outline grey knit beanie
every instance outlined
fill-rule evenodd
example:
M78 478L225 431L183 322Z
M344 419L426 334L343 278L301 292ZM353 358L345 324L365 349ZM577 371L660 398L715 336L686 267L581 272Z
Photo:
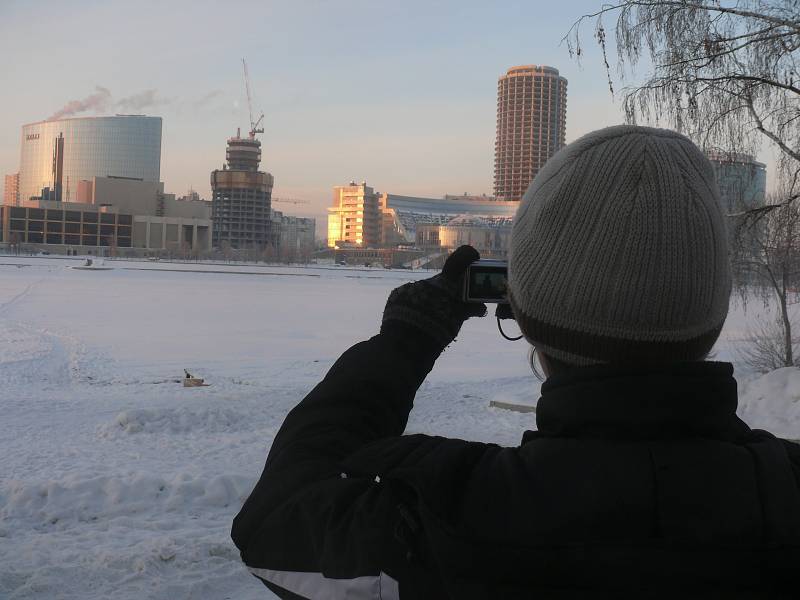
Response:
M710 161L688 138L669 130L632 126L615 126L589 133L555 154L536 176L519 205L513 225L509 267L509 293L514 315L528 341L552 357L573 364L649 362L696 360L704 356L715 343L727 315L731 285L725 222Z

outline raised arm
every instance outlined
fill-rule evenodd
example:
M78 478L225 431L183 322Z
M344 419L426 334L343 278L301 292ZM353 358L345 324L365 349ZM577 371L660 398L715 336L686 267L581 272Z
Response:
M485 305L463 303L460 298L461 282L466 267L479 257L472 247L461 247L450 256L441 274L432 278L404 285L392 291L386 304L380 334L353 346L340 357L322 381L288 414L272 445L261 477L233 524L232 537L243 553L254 543L261 546L254 536L263 535L262 525L278 507L324 481L335 482L342 477L342 464L345 458L374 441L403 434L417 390L444 348L453 341L466 318L485 314Z

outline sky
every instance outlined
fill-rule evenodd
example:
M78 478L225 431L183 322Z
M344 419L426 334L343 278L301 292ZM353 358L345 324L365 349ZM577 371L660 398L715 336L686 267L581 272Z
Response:
M78 115L140 113L163 117L161 176L167 192L183 195L190 186L210 199L209 173L224 163L226 138L250 128L241 61L247 59L256 113L265 112L261 167L275 175L274 197L303 199L308 204L275 204L284 213L324 217L334 186L364 180L378 191L429 197L463 193L492 194L497 78L513 65L538 64L554 66L568 79L567 142L595 128L622 122L621 104L610 95L602 60L587 26L584 37L585 54L579 63L571 57L562 39L577 18L602 6L600 0L539 1L291 0L249 2L72 0L68 1L0 0L0 54L6 58L0 98L0 173L18 171L20 125L50 117L71 102L100 94L105 111L89 110Z

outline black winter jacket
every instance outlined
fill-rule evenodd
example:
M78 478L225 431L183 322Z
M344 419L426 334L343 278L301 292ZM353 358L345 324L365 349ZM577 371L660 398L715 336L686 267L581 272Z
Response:
M800 598L800 447L746 426L736 415L737 393L731 365L722 363L683 364L663 369L624 371L609 367L589 367L552 377L544 384L537 408L538 431L525 433L518 448L421 435L402 436L416 391L439 355L427 339L397 325L345 352L318 386L287 417L273 443L261 479L233 523L232 536L251 572L282 598L371 599L472 598Z

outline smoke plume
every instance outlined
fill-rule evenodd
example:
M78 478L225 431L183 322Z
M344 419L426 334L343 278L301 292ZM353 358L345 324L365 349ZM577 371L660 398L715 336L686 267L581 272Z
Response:
M171 100L163 98L158 98L156 89L148 89L120 100L115 104L118 108L124 111L139 111L154 106L168 104Z
M206 94L200 98L191 103L195 109L204 107L216 98L223 95L222 91L217 89L210 92Z
M164 97L159 97L156 89L148 89L115 102L109 89L101 86L96 86L96 91L85 98L71 101L47 119L49 121L84 113L90 112L103 114L113 107L123 112L137 112L150 107L168 104L172 101Z
M89 111L101 112L105 112L111 103L111 92L106 88L100 86L96 86L96 92L80 100L72 100L46 120L54 120Z

